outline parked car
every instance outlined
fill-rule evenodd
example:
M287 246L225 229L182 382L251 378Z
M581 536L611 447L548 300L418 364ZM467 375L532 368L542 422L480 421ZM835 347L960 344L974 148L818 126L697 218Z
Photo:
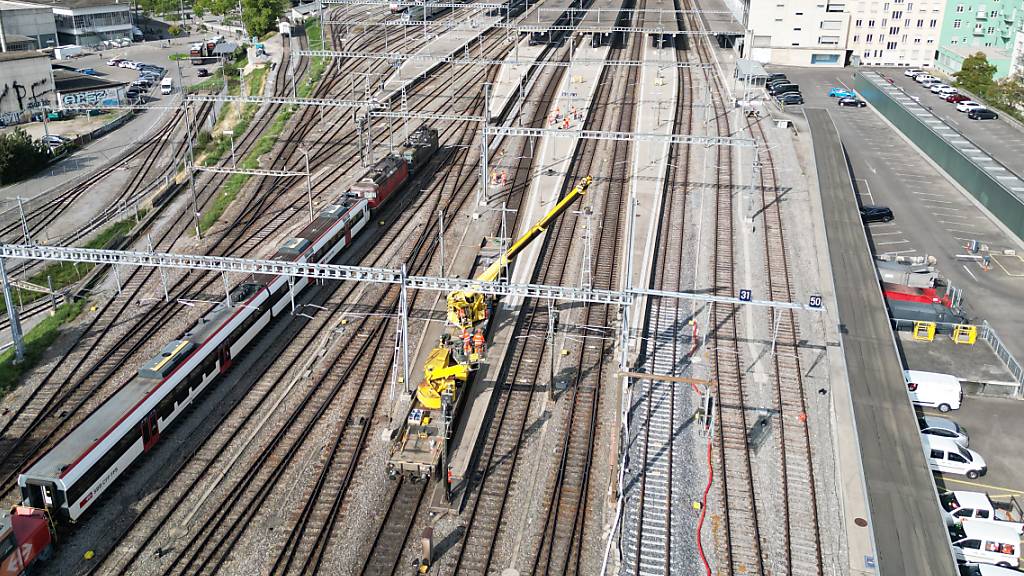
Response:
M1020 535L1024 530L1024 523L1014 521L1006 510L996 508L987 494L983 492L964 491L957 490L939 493L939 497L945 521L948 527L965 522L998 522L1002 526L1012 526Z
M828 97L848 98L852 98L857 97L855 93L847 89L840 87L834 87L829 90Z
M981 104L971 100L965 100L967 101L962 101L956 105L956 110L960 112L967 112L974 109L982 108L985 107Z
M932 93L937 94L944 89L950 88L948 85L941 82L933 83L928 87Z
M909 395L912 402L917 405L937 408L944 413L954 409L959 409L963 398L962 387L959 380L954 376L947 374L914 370L905 370L904 375Z
M785 78L781 78L783 79L779 79L767 82L765 87L770 90L771 88L787 84L792 84L793 82Z
M930 90L933 85L942 83L940 79L934 78L930 78L932 79L927 79L921 82L922 87Z
M956 94L958 92L955 88L947 86L947 87L941 89L938 93L939 96L944 99L952 94Z
M120 63L125 59L115 57L108 60L104 63L108 66L119 67Z
M778 80L788 80L786 74L782 73L771 73L767 76L766 83L769 83Z
M981 107L969 110L967 113L968 118L974 120L981 120L998 119L998 114L989 109Z
M91 68L82 68L84 69L79 69L78 72L82 74L93 76L97 75L97 71L95 69Z
M881 222L888 222L893 220L894 216L890 208L884 206L872 205L865 205L860 208L861 217L864 223Z
M953 93L945 97L945 101L956 104L970 100L969 97L959 93Z
M952 545L958 562L962 559L967 562L990 564L1006 568L1015 567L1019 565L1021 538L1011 527L1000 526L998 523L986 522L984 523L966 523L952 527L949 531Z
M939 80L933 76L929 74L922 74L914 77L915 81L922 84L928 82L938 82Z
M204 68L198 68L196 72L197 76L201 78L210 76L211 75L208 69Z
M925 435L921 435L921 440L930 469L941 473L963 475L972 480L987 474L987 465L983 457L974 450L964 448L951 439Z
M985 564L967 563L959 564L959 576L1020 576L1021 572L1010 568Z
M789 92L781 94L777 96L777 100L782 104L787 105L794 105L803 104L804 100L801 93L798 91L796 92Z
M70 141L69 139L59 135L55 134L48 134L40 138L40 142L46 145L50 145L61 146L65 144Z
M937 416L926 415L918 419L919 429L922 434L944 437L952 439L965 448L969 447L969 437L966 431L959 424L952 420Z
M921 74L925 73L921 69L911 68L904 71L904 75L912 78L920 74Z
M773 87L769 89L769 94L774 96L778 96L786 93L795 92L799 92L799 86L795 84L781 84Z
M151 88L153 84L150 80L146 79L142 79L134 81L130 84L130 87L136 87L143 91L147 90Z
M855 97L846 97L840 98L837 102L838 106L851 107L865 107L868 105L865 101Z

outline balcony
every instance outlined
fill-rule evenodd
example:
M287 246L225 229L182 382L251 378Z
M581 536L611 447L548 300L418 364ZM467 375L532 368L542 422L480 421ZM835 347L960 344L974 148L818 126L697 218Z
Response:
M987 20L988 16L987 11L983 10L979 10L976 14L976 19L979 20Z
M1012 23L1015 21L1016 15L1016 10L1011 11L1003 11L1002 17L1005 22Z
M983 27L979 25L980 26L976 26L973 32L974 35L979 36L983 36L984 34L984 29Z

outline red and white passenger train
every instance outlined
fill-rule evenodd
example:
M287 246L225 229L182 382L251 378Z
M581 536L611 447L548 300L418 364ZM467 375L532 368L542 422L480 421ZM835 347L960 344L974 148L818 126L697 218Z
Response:
M217 305L186 333L165 345L160 354L145 363L127 384L18 477L25 507L45 510L58 522L76 522L137 458L151 449L168 426L213 382L274 318L283 314L293 301L293 297L307 286L307 279L297 279L290 291L288 277L263 275L238 285L228 299ZM272 259L303 262L331 262L365 226L374 211L399 189L417 169L424 167L438 147L438 131L424 126L415 131L399 154L386 156L372 167L333 204L326 207L315 220L281 246ZM0 554L5 566L8 558Z

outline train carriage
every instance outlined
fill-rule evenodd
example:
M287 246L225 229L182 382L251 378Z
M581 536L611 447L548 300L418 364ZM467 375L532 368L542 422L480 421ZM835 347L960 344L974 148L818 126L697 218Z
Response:
M305 277L292 281L283 276L261 274L233 288L229 298L212 308L188 332L166 344L157 355L142 365L137 374L56 445L19 475L18 482L26 506L50 511L58 520L75 523L138 457L152 449L168 426L231 364L273 319L294 306L295 296L309 284ZM324 208L315 220L281 246L272 259L299 262L331 262L369 222L372 210L380 206L407 180L411 162L400 155L386 157L332 204ZM410 147L437 150L437 131L427 128L419 140L410 139ZM410 154L415 168L430 157L415 150Z

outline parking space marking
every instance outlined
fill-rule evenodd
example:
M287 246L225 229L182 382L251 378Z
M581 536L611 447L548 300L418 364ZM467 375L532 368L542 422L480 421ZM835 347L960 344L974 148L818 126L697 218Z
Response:
M893 241L883 242L877 243L876 246L883 246L901 244L905 244L911 242L908 240L896 240L898 241Z
M944 483L954 483L972 486L979 487L991 490L998 490L998 491L1016 495L1024 494L1024 491L1015 490L1010 488L1002 487L984 483L956 479L943 476L942 479Z
M962 265L963 269L976 281L978 281L978 279L972 271L965 265Z
M922 192L916 191L912 191L912 193L916 195L927 196L945 197L945 195L941 194Z
M954 221L936 220L938 223L943 224L957 225L963 227L970 228L974 225L961 221ZM948 214L943 217L950 217ZM934 215L937 216L939 215Z
M882 254L889 255L899 255L913 253L917 252L917 250L915 249L911 249L907 250L888 251Z
M948 229L947 227L946 231L952 234L972 234L976 232L977 231L966 230L952 229Z
M872 235L875 236L898 235L903 233L897 231L895 232L873 232Z
M928 203L935 203L948 204L952 204L955 202L951 201L939 200L934 200L926 199L921 202Z

